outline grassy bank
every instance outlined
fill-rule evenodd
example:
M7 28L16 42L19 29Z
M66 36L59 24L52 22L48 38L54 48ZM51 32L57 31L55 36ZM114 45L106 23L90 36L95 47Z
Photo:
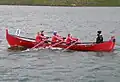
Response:
M40 5L43 6L41 5L50 6L120 6L120 0L0 0L0 5Z

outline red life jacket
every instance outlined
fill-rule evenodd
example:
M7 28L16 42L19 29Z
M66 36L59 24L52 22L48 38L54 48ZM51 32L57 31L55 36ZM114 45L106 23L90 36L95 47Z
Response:
M41 40L39 35L37 35L36 38L36 42L40 42Z
M62 38L58 35L53 35L52 38L52 42L55 43L62 40Z
M52 37L52 42L55 43L57 42L57 39L55 35L53 36Z
M70 43L74 41L78 41L78 39L76 38L74 38L70 36L68 38L67 36L66 43L67 44L72 44Z
M71 44L72 38L71 37L67 37L66 40L66 44Z
M43 35L45 34L40 34L36 36L36 42L40 42L46 39L47 38Z

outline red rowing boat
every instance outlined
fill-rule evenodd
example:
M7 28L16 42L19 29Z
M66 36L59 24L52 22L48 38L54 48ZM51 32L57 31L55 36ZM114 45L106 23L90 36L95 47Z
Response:
M105 41L102 43L97 44L94 42L89 42L77 43L73 45L69 46L71 45L67 45L64 43L58 44L54 46L51 47L56 47L66 49L66 48L70 50L81 51L112 51L113 50L115 45L115 41L113 40L108 40L110 41ZM27 48L31 48L34 47L37 43L36 44L35 39L31 38L22 37L20 36L12 35L8 33L8 29L6 29L6 38L8 42L8 43L11 47L18 46L22 46ZM50 43L46 45L48 46L52 44L50 44ZM39 47L41 46L40 44Z

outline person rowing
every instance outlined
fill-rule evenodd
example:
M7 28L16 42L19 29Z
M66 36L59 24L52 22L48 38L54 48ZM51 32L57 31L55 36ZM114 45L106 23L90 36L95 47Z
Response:
M41 33L38 32L36 36L36 42L37 44L41 43L41 44L45 49L46 45L45 42L46 44L48 40L48 39L49 38L44 36L44 31L39 32Z
M36 36L36 42L40 42L48 38L44 36L44 31L39 32L41 33L38 32Z
M72 37L71 34L68 34L67 38L66 39L66 44L69 45L75 42L78 42L79 39Z
M52 41L51 40L52 44L59 43L57 42L64 41L63 37L62 37L59 35L58 35L56 31L53 32Z
M40 36L41 41L46 40L44 39L49 39L44 35L44 31L41 31Z
M40 33L38 31L36 37L35 41L38 43L41 41L40 37Z
M103 32L101 31L97 31L97 34L96 43L102 43L103 41L103 37L101 33Z

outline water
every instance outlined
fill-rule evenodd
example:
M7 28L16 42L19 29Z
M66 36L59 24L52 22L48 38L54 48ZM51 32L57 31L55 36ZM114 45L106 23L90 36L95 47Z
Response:
M120 33L119 35L120 29L120 8L118 7L51 7L47 6L47 7L43 6L39 7L40 6L0 6L0 38L3 42L0 42L0 82L119 82L120 78L120 46L119 48L120 42ZM117 40L116 47L115 45L115 50L112 52L78 52L74 51L66 52L61 52L61 50L53 50L45 49L37 50L26 52L19 52L7 51L8 45L8 44L5 38L5 30L6 26L8 28L11 34L15 34L15 30L17 29L21 29L21 36L31 37L34 38L36 33L41 30L45 30L46 34L46 35L51 36L53 31L58 31L59 35L65 36L69 33L72 33L73 36L80 38L81 41L95 41L96 35L96 31L99 30L103 30L104 40L108 40L109 39L111 35L115 35Z

